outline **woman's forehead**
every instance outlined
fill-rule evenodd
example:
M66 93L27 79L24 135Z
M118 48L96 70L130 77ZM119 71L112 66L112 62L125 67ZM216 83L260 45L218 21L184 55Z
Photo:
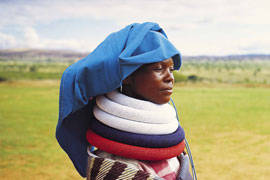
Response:
M170 59L166 59L162 61L152 63L148 63L144 64L138 69L134 72L131 74L137 74L138 72L143 73L145 73L145 71L148 71L152 68L150 67L157 66L161 66L159 65L164 66L172 67L174 66L174 62L173 62L172 58L168 58Z
M169 66L173 66L174 64L173 59L171 58L167 58L169 59L166 59L162 61L152 63L144 64L142 65L144 66L151 65L162 64L160 65L164 64L168 64Z

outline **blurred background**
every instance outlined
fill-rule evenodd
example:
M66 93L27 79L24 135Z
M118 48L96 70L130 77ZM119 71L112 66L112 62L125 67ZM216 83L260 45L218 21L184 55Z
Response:
M111 32L117 31L134 22L157 22L165 31L169 39L181 51L183 63L180 71L174 72L176 83L173 96L180 114L180 123L184 128L192 150L198 179L239 179L262 180L270 178L270 32L270 1L264 0L253 1L249 0L207 0L203 1L195 0L169 0L165 1L159 0L138 1L126 0L54 0L0 0L0 179L29 179L33 177L37 179L82 179L77 173L68 157L57 143L54 135L58 117L58 102L60 78L64 70L71 64L83 58L93 51Z

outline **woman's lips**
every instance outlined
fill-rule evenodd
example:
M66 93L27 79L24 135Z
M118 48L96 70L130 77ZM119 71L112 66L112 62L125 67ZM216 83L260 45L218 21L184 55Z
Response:
M161 91L167 94L172 94L173 90L172 88L165 88L167 89L162 89Z

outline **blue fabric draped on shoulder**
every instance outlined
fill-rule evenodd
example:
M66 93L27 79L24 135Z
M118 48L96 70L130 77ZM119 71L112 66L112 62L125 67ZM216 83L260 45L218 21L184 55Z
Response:
M174 67L176 70L180 69L181 63L181 59L179 51L174 47L168 39L164 31L160 28L158 24L148 22L140 24L132 24L117 32L110 34L96 49L83 59L78 61L67 68L62 76L60 88L59 107L59 118L56 130L56 137L60 145L69 156L77 170L83 178L86 176L87 159L88 156L87 151L88 143L85 137L89 124L90 119L93 115L92 110L95 102L88 99L98 95L110 92L121 86L123 80L143 64L157 62L173 57Z

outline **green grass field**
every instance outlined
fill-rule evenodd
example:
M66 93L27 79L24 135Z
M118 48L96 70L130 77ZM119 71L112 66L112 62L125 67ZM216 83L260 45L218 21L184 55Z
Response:
M230 179L247 180L267 180L270 176L270 87L239 87L228 85L224 86L220 85L215 86L197 85L185 85L178 85L174 90L174 100L179 110L180 118L180 122L184 128L192 151L196 167L198 179L217 180ZM69 159L57 143L54 135L58 116L58 101L59 81L17 81L13 82L4 82L0 83L0 179L10 180L13 179L21 180L34 178L35 179L57 179L61 180L76 179L81 179L74 168Z
M209 83L250 84L263 84L270 85L270 60L226 60L215 60L217 61L209 60L183 60L183 66L180 71L174 73L176 82L200 82ZM36 62L14 61L0 61L0 81L13 80L27 80L32 79L36 80L53 79L60 79L63 72L71 63L67 62Z

